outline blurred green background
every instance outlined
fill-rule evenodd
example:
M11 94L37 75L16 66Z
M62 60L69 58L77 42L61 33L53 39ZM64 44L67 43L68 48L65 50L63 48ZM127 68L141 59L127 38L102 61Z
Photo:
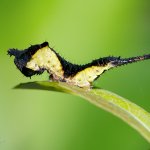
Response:
M89 62L93 59L109 55L127 57L150 53L150 1L146 0L75 0L45 0L41 1L31 0L14 0L10 1L6 0L0 0L0 66L1 70L0 81L0 150L100 150L108 150L112 149L119 150L148 150L150 146L137 132L125 123L111 114L96 107L81 98L61 93L43 91L29 90L13 90L12 88L19 83L32 81L47 80L49 75L36 76L31 79L24 77L16 68L11 57L10 59L6 54L9 48L16 48L23 49L29 47L30 44L37 44L47 40L53 48L64 57L71 62L81 64ZM150 111L150 79L149 60L142 62L118 68L105 73L102 77L97 80L95 84L100 87L114 92L124 97L141 106L148 111Z

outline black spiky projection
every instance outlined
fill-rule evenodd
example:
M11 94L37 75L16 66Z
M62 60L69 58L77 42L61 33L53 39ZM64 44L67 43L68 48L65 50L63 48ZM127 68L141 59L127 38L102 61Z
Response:
M82 65L73 64L67 61L58 54L54 49L50 48L48 42L44 42L44 43L36 45L30 46L30 47L26 49L21 51L17 49L9 49L7 53L11 56L15 56L14 62L17 67L25 76L30 77L36 74L42 74L46 69L49 74L50 74L50 78L53 80L62 82L66 82L70 84L79 86L80 87L90 87L93 81L95 80L102 74L106 71L112 68L135 62L142 61L148 59L150 59L150 54L146 55L128 58L114 57L107 57L101 58L94 60L88 64Z

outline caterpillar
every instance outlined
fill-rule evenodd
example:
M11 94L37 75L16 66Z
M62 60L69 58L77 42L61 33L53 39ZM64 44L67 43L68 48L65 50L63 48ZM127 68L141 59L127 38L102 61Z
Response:
M81 65L71 63L67 61L58 54L54 49L50 47L48 42L43 42L45 43L30 46L30 47L24 50L13 49L9 49L8 51L8 55L12 56L12 54L15 58L14 57L14 62L17 67L26 77L30 77L34 75L38 75L43 73L45 70L49 73L50 77L51 80L56 81L63 82L67 82L68 84L75 85L82 88L86 87L89 88L93 85L91 84L106 71L112 68L136 62L141 61L148 59L150 59L150 54L134 57L129 58L113 57L105 57L94 60L87 64Z

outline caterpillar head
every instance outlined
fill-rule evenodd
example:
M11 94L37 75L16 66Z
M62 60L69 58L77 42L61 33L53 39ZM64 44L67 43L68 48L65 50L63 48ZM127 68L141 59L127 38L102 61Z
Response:
M23 74L27 77L30 77L36 74L42 74L44 71L45 70L40 68L37 70L36 71L26 67L28 62L29 62L31 58L39 49L44 47L47 46L48 46L48 42L44 42L44 43L37 45L30 46L29 48L21 51L22 50L14 49L9 49L8 51L8 55L16 57L14 58L14 62L17 67L22 73Z

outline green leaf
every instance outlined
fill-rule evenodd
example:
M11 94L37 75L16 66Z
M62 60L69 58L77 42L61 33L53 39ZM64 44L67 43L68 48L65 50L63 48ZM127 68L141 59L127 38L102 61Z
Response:
M149 142L150 142L150 114L146 111L140 107L126 99L119 96L118 95L103 89L85 89L70 85L66 84L68 83L56 82L43 81L39 82L34 82L24 83L19 85L14 88L17 89L33 89L44 90L62 92L72 94L79 96L83 98L96 106L108 111L116 116L120 118L131 126L135 129Z

